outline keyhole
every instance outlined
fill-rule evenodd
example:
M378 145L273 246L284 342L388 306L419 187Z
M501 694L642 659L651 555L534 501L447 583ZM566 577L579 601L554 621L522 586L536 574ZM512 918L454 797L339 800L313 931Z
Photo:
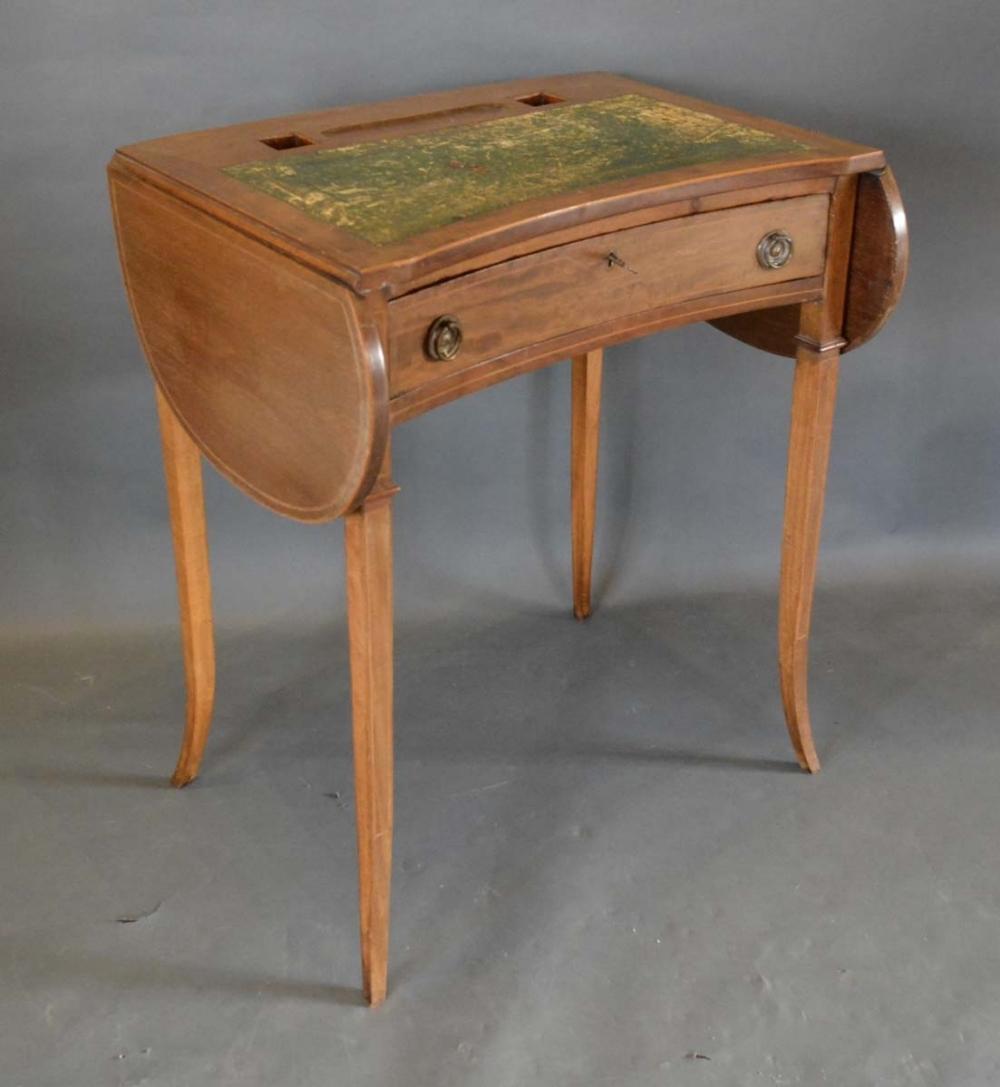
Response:
M608 268L618 267L626 270L634 274L639 274L613 250L606 255L605 259Z

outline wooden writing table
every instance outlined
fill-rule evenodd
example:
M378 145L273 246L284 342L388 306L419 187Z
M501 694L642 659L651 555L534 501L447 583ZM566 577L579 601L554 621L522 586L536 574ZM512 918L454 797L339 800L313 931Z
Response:
M378 1004L386 993L392 816L392 599L390 434L393 427L448 401L564 358L572 357L572 543L574 612L589 616L603 347L688 322L703 321L764 350L795 359L779 604L779 675L787 727L800 766L818 770L807 706L807 646L839 356L869 339L885 322L902 289L907 259L905 216L883 152L705 103L603 72L497 84L365 106L340 108L154 140L122 148L108 167L123 272L136 326L155 378L177 567L188 698L186 729L173 783L181 787L197 775L208 733L214 696L214 650L200 454L238 486L274 511L309 523L344 517L352 690L363 983L367 1000Z

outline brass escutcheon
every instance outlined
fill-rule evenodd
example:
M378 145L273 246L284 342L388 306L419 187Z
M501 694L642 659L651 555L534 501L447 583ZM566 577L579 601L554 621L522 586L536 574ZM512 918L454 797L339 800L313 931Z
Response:
M435 319L429 327L425 342L425 350L430 358L439 361L447 361L456 357L459 352L462 343L463 335L460 323L456 317L449 315L442 315Z
M786 265L792 255L794 249L792 238L786 232L778 230L766 234L759 242L756 249L758 263L765 269L778 269Z
M619 256L617 252L611 250L604 258L606 264L609 269L616 267L624 269L633 274L638 274L635 269L630 266L626 261Z

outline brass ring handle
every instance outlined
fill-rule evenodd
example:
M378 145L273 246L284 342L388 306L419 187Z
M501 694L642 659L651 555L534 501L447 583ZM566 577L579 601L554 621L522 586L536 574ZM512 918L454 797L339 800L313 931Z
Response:
M461 347L463 336L461 325L456 317L449 315L442 315L435 319L430 326L427 333L425 343L425 350L429 357L437 361L448 361L456 357Z
M778 230L766 234L758 243L756 252L758 262L764 269L778 269L787 264L793 253L794 249L792 238L786 232Z

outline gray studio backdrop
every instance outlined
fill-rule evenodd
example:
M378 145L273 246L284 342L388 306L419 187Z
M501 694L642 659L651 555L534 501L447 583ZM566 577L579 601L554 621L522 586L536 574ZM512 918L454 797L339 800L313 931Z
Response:
M7 635L174 623L173 577L151 386L129 319L116 261L102 170L114 146L148 137L307 109L539 73L606 68L886 149L901 184L911 223L913 258L908 291L889 329L845 363L827 507L822 577L892 578L936 565L1000 564L1000 386L998 305L1000 89L995 68L1000 9L994 0L752 0L454 3L259 2L155 3L150 0L13 0L0 15L2 352L0 625ZM611 349L606 374L597 567L598 603L775 579L791 368L701 326ZM532 604L568 607L568 369L563 363L407 424L396 437L398 608L403 617L462 607ZM299 527L258 508L207 471L218 614L225 624L342 617L342 550L340 526Z

